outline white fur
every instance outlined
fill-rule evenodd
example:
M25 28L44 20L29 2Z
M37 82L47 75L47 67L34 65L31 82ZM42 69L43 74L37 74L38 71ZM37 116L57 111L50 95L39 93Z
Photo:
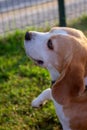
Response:
M51 77L52 81L56 81L56 80L60 75L58 71L51 65L50 65L46 68L49 70Z
M63 130L71 130L69 124L69 120L64 114L63 110L63 106L59 104L53 99L54 104L56 109L56 113L63 127Z
M64 30L54 30L53 32L52 30L52 35L60 34L63 35L68 35L68 33Z
M46 62L47 60L46 45L45 43L48 41L46 40L50 38L49 37L48 33L42 33L36 32L32 32L32 39L29 41L25 41L25 49L28 56L34 59L38 60L42 60Z
M49 100L53 100L56 110L56 113L63 127L63 130L71 130L69 127L69 119L66 117L65 116L63 110L63 106L59 104L52 98L52 93L51 95L52 91L49 87L48 89L44 90L39 96L32 101L32 107L38 107L36 108L40 107L40 105L44 104L45 101Z
M59 76L59 72L52 66L49 60L49 56L50 57L54 55L54 60L56 56L56 55L53 51L49 52L51 51L48 52L47 46L47 42L51 37L52 36L61 34L59 35L66 35L66 36L68 35L66 31L65 30L57 29L58 30L53 30L50 32L43 33L39 32L32 31L31 34L32 32L32 39L28 41L25 40L24 44L26 52L27 55L32 58L36 60L41 60L45 63L44 64L43 66L47 68L49 70L52 80L56 80ZM54 63L57 64L58 66L58 63Z
M40 105L41 105L47 100L51 100L52 98L51 93L51 89L49 88L45 90L39 95L39 96L32 101L32 106L35 107L40 107Z
M48 52L47 46L47 42L51 37L52 36L60 34L63 35L68 35L66 31L62 30L53 30L55 31L43 33L39 32L34 32L36 31L31 32L32 34L32 39L28 41L25 40L24 45L26 52L27 55L32 58L36 60L40 60L44 61L44 67L46 67L47 69L48 65L49 57L51 56L53 52L48 51L50 52ZM55 56L57 55L55 54L54 54Z

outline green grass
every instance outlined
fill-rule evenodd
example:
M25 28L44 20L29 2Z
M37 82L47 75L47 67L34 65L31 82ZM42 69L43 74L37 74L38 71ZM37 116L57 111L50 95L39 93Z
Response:
M34 65L34 63L27 58L24 51L23 41L24 39L24 32L22 32L18 31L14 33L9 35L4 38L0 38L0 130L61 130L61 126L57 118L53 104L51 101L47 103L44 107L37 109L32 108L31 106L31 102L40 92L46 88L50 87L50 77L48 71L39 67ZM81 29L86 35L87 33L87 17L85 16L84 16L78 20L76 20L68 26L70 26L75 27ZM43 31L43 28L39 30Z

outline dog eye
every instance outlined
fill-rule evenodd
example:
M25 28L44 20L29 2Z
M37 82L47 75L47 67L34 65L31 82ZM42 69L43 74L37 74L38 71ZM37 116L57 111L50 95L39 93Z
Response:
M50 38L47 43L47 45L49 49L53 50L53 46L52 41Z

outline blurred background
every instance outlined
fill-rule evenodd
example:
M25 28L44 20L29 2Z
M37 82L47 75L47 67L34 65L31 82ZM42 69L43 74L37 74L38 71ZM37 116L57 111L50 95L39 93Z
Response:
M61 11L60 14L65 14L61 17L64 17L65 23L63 23L64 25L69 21L79 17L80 16L87 13L87 0L53 0L0 0L0 33L5 33L14 30L31 26L36 27L44 27L44 28L49 24L50 26L54 26L55 24L59 24L59 19L61 22L59 15L59 11ZM63 6L62 4L64 4L64 8Z
M32 30L41 31L43 32L48 31L54 26L64 26L73 27L81 30L87 37L87 0L33 0L0 0L0 130L62 130L62 128L60 123L55 113L54 104L50 101L42 107L38 109L35 109L31 107L31 103L33 99L39 95L43 90L51 86L51 80L48 71L37 66L26 56L24 49L24 41L25 31L28 30Z

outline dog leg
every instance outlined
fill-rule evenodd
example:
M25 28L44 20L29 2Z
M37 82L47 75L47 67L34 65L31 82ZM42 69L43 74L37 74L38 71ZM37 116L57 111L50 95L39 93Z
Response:
M36 107L37 108L44 104L45 101L47 100L51 100L51 89L49 88L45 90L38 96L38 97L33 100L31 105L33 106L31 107Z

